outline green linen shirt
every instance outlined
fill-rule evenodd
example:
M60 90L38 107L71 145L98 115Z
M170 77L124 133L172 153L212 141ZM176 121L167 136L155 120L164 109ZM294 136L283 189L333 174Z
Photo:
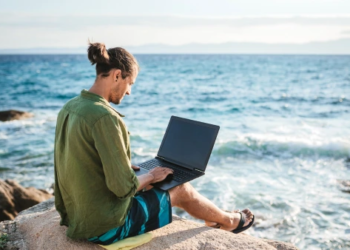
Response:
M123 224L131 205L131 200L136 192L139 185L138 179L131 167L130 157L131 159L129 134L120 114L110 106L109 102L100 96L87 91L83 90L80 95L74 98L64 105L58 115L55 137L54 162L55 178L55 206L61 217L60 224L68 226L67 235L72 238L88 238L100 235L113 228Z

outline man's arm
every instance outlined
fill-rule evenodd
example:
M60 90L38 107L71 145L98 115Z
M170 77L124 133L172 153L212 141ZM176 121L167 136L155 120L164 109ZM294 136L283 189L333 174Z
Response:
M154 178L152 174L146 173L148 174L142 174L144 175L137 176L139 182L139 186L137 190L138 191L140 191L144 189L145 188L149 189L148 188L148 187L152 182Z
M104 171L106 184L110 191L111 191L120 199L128 198L134 196L139 186L138 179L131 167L131 163L127 154L126 142L124 140L125 131L121 128L121 124L119 124L118 118L110 115L106 115L96 122L92 130L92 136L94 140L95 146L101 159L103 171Z

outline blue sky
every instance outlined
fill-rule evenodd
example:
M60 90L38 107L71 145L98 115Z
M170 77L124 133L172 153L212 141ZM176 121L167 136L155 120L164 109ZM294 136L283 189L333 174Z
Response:
M0 31L2 35L0 42L0 49L15 48L54 47L78 47L85 46L88 38L115 46L128 46L159 43L173 45L192 43L256 42L267 43L306 43L316 41L326 41L350 38L350 0L233 0L229 1L217 0L213 1L193 0L162 1L158 0L100 1L69 1L65 0L57 1L41 1L35 0L29 1L17 0L7 1L1 0L0 19Z
M92 0L62 0L58 1L18 0L7 1L1 0L1 11L5 12L10 11L61 14L104 14L127 15L175 15L198 16L206 17L211 16L254 15L271 15L290 14L294 15L307 14L325 15L330 14L350 14L350 1L346 0L230 0L178 0L174 1L158 0L125 0L121 1L115 0L100 1Z

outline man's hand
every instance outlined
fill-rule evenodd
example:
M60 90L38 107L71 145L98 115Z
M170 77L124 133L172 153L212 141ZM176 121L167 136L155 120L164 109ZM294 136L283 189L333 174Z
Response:
M152 182L150 183L154 183L159 182L165 179L169 174L173 174L173 170L169 168L163 167L156 167L152 169L147 173L153 175L154 178Z
M156 167L151 170L146 174L144 174L137 176L139 183L140 184L137 191L141 191L145 187L147 191L153 187L148 184L159 182L165 179L169 174L173 174L173 170L169 168L161 167ZM139 167L138 167L133 165L131 166L136 172Z

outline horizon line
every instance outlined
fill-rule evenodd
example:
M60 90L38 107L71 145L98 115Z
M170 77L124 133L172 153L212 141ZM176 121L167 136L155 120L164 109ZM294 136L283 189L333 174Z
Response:
M134 55L233 55L252 56L256 55L257 56L350 56L350 53L328 54L330 53L321 54L309 53L311 54L305 53L236 53L232 52L222 53L146 53L138 52L136 53L131 53ZM52 55L53 56L63 56L86 55L83 53L56 53L58 54L52 53L22 53L24 54L16 53L2 53L0 50L0 56L40 56L44 55L48 56Z
M206 43L194 42L175 45L171 44L161 43L149 43L138 45L127 45L119 46L125 48L129 47L131 48L147 46L161 46L178 47L190 45L216 45L231 44L229 43L236 44L250 44L268 45L273 46L280 45L297 46L301 46L308 45L314 43L329 43L341 41L346 40L350 40L350 37L343 37L343 38L327 40L325 41L312 41L301 43L272 43L262 42L240 41L229 41L218 43ZM85 46L77 46L75 47L37 47L7 48L3 48L5 49L0 48L0 53L1 51L10 50L46 50L48 49L59 50L67 49L65 50L80 49L85 48ZM88 45L87 43L86 48Z

